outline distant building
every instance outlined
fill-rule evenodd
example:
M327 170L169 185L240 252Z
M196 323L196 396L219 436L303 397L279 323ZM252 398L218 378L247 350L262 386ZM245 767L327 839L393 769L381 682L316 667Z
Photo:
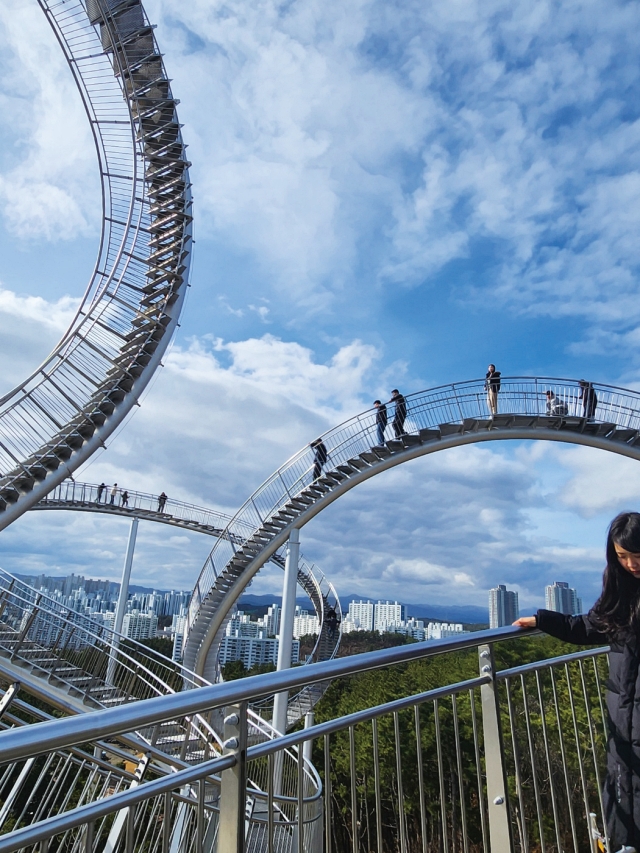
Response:
M277 664L279 640L272 638L268 639L236 636L225 636L220 645L219 660L221 665L240 659L248 670L258 664L270 663ZM292 640L292 664L299 663L300 644L298 640Z
M349 621L349 628L347 632L354 630L373 631L374 627L374 613L375 605L370 601L364 601L351 601L349 605L348 614L345 621ZM343 624L343 631L347 630Z
M460 623L447 623L429 622L426 631L426 639L431 640L442 639L470 632L463 630L463 625Z
M392 603L388 601L378 601L375 606L374 617L374 630L383 633L394 629L394 627L402 624L406 618L406 607L396 601Z
M258 624L264 627L266 632L267 637L271 637L276 636L279 632L281 608L275 603L268 607L267 613L262 618L258 620Z
M490 628L494 628L511 625L519 616L518 593L513 591L507 590L505 585L500 584L495 588L490 590L489 597L489 606Z
M299 639L303 636L318 634L320 629L318 617L314 614L310 614L308 611L296 606L293 624L293 637Z
M569 587L568 583L564 582L554 582L553 584L545 587L545 605L546 609L569 615L576 615L582 613L582 600L579 598L575 589Z
M135 640L141 640L156 637L158 620L154 613L142 613L137 610L134 610L124 615L122 633L126 637Z

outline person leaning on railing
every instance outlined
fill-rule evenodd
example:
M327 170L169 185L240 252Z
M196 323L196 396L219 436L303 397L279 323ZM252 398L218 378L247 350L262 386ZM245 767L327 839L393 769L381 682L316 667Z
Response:
M607 770L603 794L604 813L613 851L640 852L640 512L625 512L617 516L610 525L606 548L606 566L603 577L602 593L592 609L587 615L572 616L543 609L537 611L537 615L518 619L512 624L524 628L537 628L561 640L581 645L602 645L610 642L610 671L607 694L608 727Z

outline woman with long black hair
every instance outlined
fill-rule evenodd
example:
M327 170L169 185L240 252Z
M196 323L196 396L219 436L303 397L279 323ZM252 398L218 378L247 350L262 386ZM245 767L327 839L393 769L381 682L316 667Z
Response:
M513 624L525 628L536 627L561 640L581 645L610 643L610 671L607 694L608 725L607 772L603 794L605 817L613 851L640 852L640 512L623 512L613 519L609 529L606 548L607 562L603 577L602 593L588 615L570 616L550 610L538 610L536 616L520 618Z

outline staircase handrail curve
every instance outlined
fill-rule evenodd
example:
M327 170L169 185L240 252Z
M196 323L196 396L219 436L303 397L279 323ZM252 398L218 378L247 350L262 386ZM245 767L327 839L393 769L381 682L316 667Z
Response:
M139 0L93 0L88 4L75 0L62 3L39 0L75 79L92 131L99 161L102 195L102 226L97 261L76 314L55 349L29 377L0 399L0 529L4 528L54 488L101 447L135 405L156 370L176 328L188 285L192 232L191 195L186 154L169 80L151 27Z
M584 381L551 377L502 377L499 394L499 419L513 422L516 431L516 416L524 416L536 424L536 437L554 437L565 424L591 422L615 429L640 430L640 392L595 382L586 383L598 396L596 418L588 417L585 400L581 399ZM200 573L188 611L188 634L197 622L201 604L214 588L216 579L237 556L238 549L230 545L252 525L256 533L279 521L275 516L310 487L313 481L314 451L308 444L295 453L266 480L245 502L230 522L224 535L217 540ZM438 432L442 424L464 425L465 420L485 424L490 431L492 422L484 378L440 386L406 395L407 413L404 429L409 436L431 431ZM351 460L358 461L358 456L376 446L376 408L361 413L326 431L321 437L328 451L328 460L323 470L338 472L340 464L348 468ZM547 391L552 391L565 408L564 416L547 412ZM391 409L386 441L392 431L393 407ZM187 648L187 662L191 664L192 650ZM510 423L505 423L500 436L504 437ZM239 593L243 583L237 583L233 591ZM250 545L255 551L257 540ZM566 440L576 440L571 434ZM613 449L613 440L607 446Z
M193 687L209 686L209 682L176 662L134 640L124 636L55 600L0 568L0 647L5 645L2 626L7 610L23 605L21 622L30 617L34 617L19 644L27 643L31 651L35 650L55 656L49 675L73 688L73 682L67 682L58 667L65 663L94 680L94 690L117 690L117 704L176 692L175 688L150 667L161 665L166 675L182 679ZM63 656L69 649L69 640L76 633L80 645L74 641L70 650L90 649L99 656L101 666L113 657L117 666L112 683L101 678L80 665L74 664L72 659ZM31 638L38 614L53 618L58 639L54 647L42 645ZM212 738L218 747L222 749L222 739L203 716L188 721L190 728L205 742ZM144 690L143 695L124 690L114 683L122 680L123 674ZM7 644L6 649L14 657L18 657L15 647ZM140 661L126 650L128 645L140 656ZM105 706L98 698L91 696L94 703ZM62 639L63 645L58 648L58 644ZM21 637L19 629L15 637ZM24 658L28 663L32 658Z

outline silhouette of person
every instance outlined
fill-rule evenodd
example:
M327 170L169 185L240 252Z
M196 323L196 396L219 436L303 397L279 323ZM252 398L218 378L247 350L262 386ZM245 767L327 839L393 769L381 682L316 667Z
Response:
M387 408L385 404L382 404L380 400L375 400L374 405L376 408L377 445L381 447L384 443L384 435L385 429L388 423L388 419Z
M326 463L328 458L328 451L321 438L318 438L310 444L310 447L314 449L314 462L313 475L312 477L314 481L320 477L323 467Z
M338 622L337 614L334 607L331 606L326 612L325 619L327 625L328 635L329 639L333 639L337 630Z
M158 498L158 512L163 513L165 509L166 502L168 497L163 491Z
M129 496L127 491L125 490L124 489L121 495L121 505L124 507L128 507L128 500Z
M115 504L115 500L118 493L118 489L117 484L115 482L110 492L110 504L113 505Z
M498 413L498 393L500 389L501 372L497 371L494 364L489 364L485 379L485 389L487 393L487 404L492 417Z
M395 437L398 438L406 433L404 429L404 424L407 414L407 406L405 398L396 388L392 392L391 400L395 405L393 425Z
M583 416L586 418L591 419L595 417L598 399L592 384L585 380L579 380L580 392L579 397L582 401L583 405Z
M101 502L103 493L105 492L106 486L104 482L103 482L98 486L97 491L97 498L96 502L99 503Z

